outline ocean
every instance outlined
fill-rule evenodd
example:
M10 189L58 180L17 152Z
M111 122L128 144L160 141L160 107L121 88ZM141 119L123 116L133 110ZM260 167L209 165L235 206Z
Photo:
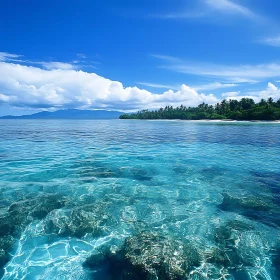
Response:
M0 120L0 278L4 280L13 279L75 280L80 279L173 279L235 279L240 280L259 279L280 279L280 123L242 122L103 120Z

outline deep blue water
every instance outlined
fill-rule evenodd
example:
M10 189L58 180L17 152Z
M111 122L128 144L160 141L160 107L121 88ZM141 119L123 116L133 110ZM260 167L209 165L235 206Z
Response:
M280 123L221 123L174 121L143 121L113 120L109 121L0 120L0 262L2 279L86 279L114 279L107 265L97 265L94 269L83 265L90 255L97 255L106 247L117 251L124 246L125 240L142 232L150 232L191 245L199 256L199 264L193 265L187 272L185 279L280 279Z

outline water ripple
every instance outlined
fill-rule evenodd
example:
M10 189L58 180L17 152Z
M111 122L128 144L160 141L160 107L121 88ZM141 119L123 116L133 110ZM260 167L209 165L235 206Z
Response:
M168 253L164 257L170 266L165 269L165 279L173 279L172 273L183 275L188 279L280 279L280 173L278 165L280 158L280 125L269 123L224 123L140 121L68 121L0 120L0 268L0 277L5 280L12 279L82 279L121 279L121 274L116 275L111 263L117 262L124 274L127 268L121 261L123 252L127 252L126 259L132 267L139 264L145 277L158 277L157 263L149 254L162 254L167 246L174 253L174 257ZM183 272L183 259L188 260L188 256L180 249L180 243L196 255L199 262L189 263ZM150 244L150 238L156 242Z

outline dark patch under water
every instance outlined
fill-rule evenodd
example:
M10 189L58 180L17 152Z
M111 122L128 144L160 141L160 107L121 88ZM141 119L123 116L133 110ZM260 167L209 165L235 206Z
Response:
M221 210L225 211L234 212L254 220L256 220L275 227L280 227L280 208L278 205L274 204L273 199L269 200L263 197L242 197L244 198L237 197L233 197L227 194L223 194L223 202L218 206Z

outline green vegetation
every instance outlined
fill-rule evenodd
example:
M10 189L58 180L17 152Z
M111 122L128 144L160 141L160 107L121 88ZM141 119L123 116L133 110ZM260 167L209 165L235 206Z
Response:
M239 101L235 100L225 100L213 106L203 103L196 107L186 107L182 105L180 107L174 108L171 106L167 106L158 110L151 111L149 110L143 110L136 113L128 114L124 114L120 116L120 119L177 119L188 120L211 119L223 119L246 120L280 120L280 99L275 103L271 97L266 100L262 99L259 103L255 103L253 99L247 98L243 98Z

